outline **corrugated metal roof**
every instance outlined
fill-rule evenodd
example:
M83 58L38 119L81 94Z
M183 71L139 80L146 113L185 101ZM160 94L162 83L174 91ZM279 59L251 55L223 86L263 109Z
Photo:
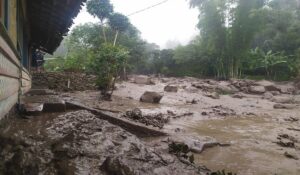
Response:
M73 19L77 16L83 4L87 0L27 0L28 15L29 19L28 19L30 27L31 39L31 43L35 46L48 53L52 54L56 49L59 45L63 38L68 32L70 27L73 23Z

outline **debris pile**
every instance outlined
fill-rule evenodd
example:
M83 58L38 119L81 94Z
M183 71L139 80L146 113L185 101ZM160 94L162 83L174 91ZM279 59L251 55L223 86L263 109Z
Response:
M95 85L96 80L96 76L82 73L70 72L44 72L40 73L35 73L32 75L33 87L34 88L46 88L54 90L61 92L77 91L92 90L96 90L97 88L96 83Z
M150 125L154 127L158 127L158 128L162 129L165 124L169 122L170 117L162 114L162 113L155 114L151 114L143 115L141 110L137 108L126 112L122 117L124 117L137 122L144 124L148 126Z

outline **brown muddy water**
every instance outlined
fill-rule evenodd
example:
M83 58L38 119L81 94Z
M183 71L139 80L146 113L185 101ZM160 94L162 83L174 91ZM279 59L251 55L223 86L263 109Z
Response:
M295 150L295 148L283 148L274 143L279 133L286 133L291 134L299 139L299 134L292 133L282 126L285 123L279 123L275 120L269 117L252 117L238 118L234 117L232 118L208 120L203 120L195 122L186 121L179 124L180 125L187 129L187 133L200 135L201 136L209 136L214 138L221 142L231 142L231 147L216 147L207 149L202 153L196 155L196 162L204 165L213 170L220 170L224 169L239 174L248 175L257 174L255 175L276 174L288 174L295 175L300 174L300 161L286 158L283 154L287 151L299 155L299 150Z

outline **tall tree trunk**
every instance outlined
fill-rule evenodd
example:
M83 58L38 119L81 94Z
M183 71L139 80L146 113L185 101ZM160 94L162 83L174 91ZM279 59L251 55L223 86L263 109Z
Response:
M105 27L103 21L101 21L102 31L102 33L105 43L107 43L106 32L105 31Z
M117 29L115 36L113 46L115 46L117 41L117 36L118 38L119 31Z

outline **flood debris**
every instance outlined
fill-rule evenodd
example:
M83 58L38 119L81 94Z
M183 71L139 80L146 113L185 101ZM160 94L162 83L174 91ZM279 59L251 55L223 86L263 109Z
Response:
M280 146L282 147L295 148L295 143L298 143L298 140L294 137L287 134L279 134L277 138L278 141L276 143Z
M200 137L184 136L186 137L180 136L172 136L174 137L170 137L165 141L168 143L176 147L174 147L172 148L177 148L177 146L179 146L178 148L184 148L189 152L196 153L200 154L201 153L207 149L210 148L218 146L225 147L230 146L230 144L228 143L221 143L216 140L216 139L209 137ZM175 151L176 153L176 150Z
M127 111L126 113L121 116L132 120L146 125L147 126L151 125L149 126L157 127L161 129L163 128L165 124L169 122L170 117L162 114L163 113L153 114L149 114L143 115L142 111L138 108L135 108L135 109Z
M290 117L283 120L291 122L295 122L299 121L299 119L294 117Z
M236 114L236 112L232 109L225 107L221 105L217 105L219 106L212 106L211 108L212 110L208 113L211 114L212 114L216 116L224 116L222 117L231 116L235 116Z

